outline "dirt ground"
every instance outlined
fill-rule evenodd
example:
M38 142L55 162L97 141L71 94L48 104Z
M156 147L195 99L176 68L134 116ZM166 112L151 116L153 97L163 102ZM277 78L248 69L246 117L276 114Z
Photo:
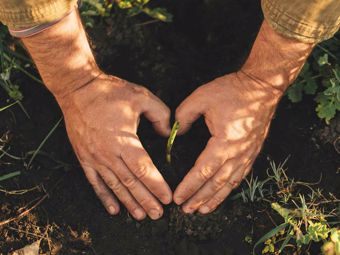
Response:
M31 166L27 165L29 158L19 160L8 157L0 158L0 174L20 170L22 175L0 183L0 189L11 190L36 188L22 195L0 192L0 222L18 215L44 197L42 202L26 216L0 227L0 254L7 254L45 236L41 245L41 252L55 254L176 255L192 254L196 255L238 255L251 254L252 246L244 240L253 231L252 239L256 240L273 226L266 213L259 211L251 218L249 208L238 200L228 200L214 213L208 216L185 215L173 204L166 207L164 217L157 221L145 220L137 223L124 210L116 217L109 216L99 202L87 181L72 151L63 123L55 131L42 149L44 153L38 155ZM147 24L148 18L141 16L129 18L119 12L88 30L94 51L101 67L107 72L149 88L174 110L179 103L197 87L221 75L237 70L245 61L263 18L259 1L243 0L195 0L177 1L163 0L156 3L160 6L165 6L174 16L174 21L168 24L158 23ZM339 137L340 127L339 117L330 127L317 119L313 99L309 98L298 104L292 104L284 97L279 106L263 149L254 166L255 175L263 176L269 165L269 159L282 162L290 155L287 165L289 176L308 182L318 181L322 173L320 187L339 196L340 169L340 157L333 145L334 137ZM18 106L0 113L0 133L8 142L9 153L22 158L28 152L34 150L62 115L54 99L45 88L18 74L16 79L24 95L23 103L31 118L27 118ZM156 135L147 121L142 120L139 131L140 138L159 169L173 188L178 184L204 147L209 135L202 119L196 123L188 134L177 139L174 148L174 163L169 167L165 162L165 140ZM7 95L0 90L0 101L5 102Z

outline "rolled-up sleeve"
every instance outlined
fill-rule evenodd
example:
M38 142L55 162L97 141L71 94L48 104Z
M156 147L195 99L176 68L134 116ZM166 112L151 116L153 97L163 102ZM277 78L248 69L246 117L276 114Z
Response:
M0 0L0 21L11 29L18 29L31 27L45 23L57 20L61 18L71 10L76 4L76 0Z
M283 35L288 37L297 39L304 42L311 43L317 43L330 38L337 32L340 26L340 0L262 0L262 8L265 19L271 26L274 30Z

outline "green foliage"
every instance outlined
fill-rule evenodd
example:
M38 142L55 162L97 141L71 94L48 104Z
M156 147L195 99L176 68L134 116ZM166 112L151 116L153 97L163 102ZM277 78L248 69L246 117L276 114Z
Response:
M119 0L118 3L118 7L122 9L126 9L129 16L139 15L137 14L143 13L153 18L154 19L159 20L165 22L171 22L173 17L165 8L155 7L157 8L151 8L146 5L151 1L149 0Z
M255 249L261 244L263 244L262 254L281 254L285 249L289 249L288 253L301 254L302 249L307 250L312 243L324 242L323 249L331 252L323 254L330 255L340 255L335 252L336 247L340 244L338 238L339 229L332 227L334 219L337 219L336 206L340 205L340 200L330 193L326 197L321 190L312 188L312 184L296 181L290 178L286 175L284 167L286 161L282 164L277 165L271 161L271 169L267 171L268 178L265 180L267 184L262 187L273 191L267 194L263 200L269 202L273 211L277 214L282 217L283 222L261 237L255 244L253 253L255 254Z
M287 91L288 98L294 103L300 102L303 98L303 94L311 95L315 95L316 107L316 112L319 118L324 120L328 125L330 121L340 109L340 70L339 66L340 52L340 40L335 37L324 42L316 47L308 61L303 68L299 76L295 82Z
M325 119L326 123L330 123L329 122L335 115L337 111L340 111L340 68L337 64L333 70L332 69L334 76L328 80L324 83L326 88L324 91L319 93L315 99L318 104L316 110L318 115L321 119Z
M264 194L266 190L264 189L264 185L269 179L262 181L258 180L258 176L254 178L252 174L249 180L249 178L246 178L247 187L246 189L242 188L241 195L243 202L246 203L251 202L251 203L259 201L264 198Z
M88 27L93 28L95 24L95 17L109 17L113 6L112 5L111 1L99 0L82 0L82 5L80 9L80 14L81 12L82 19L86 27Z
M317 89L317 84L315 78L313 77L311 72L309 63L306 63L303 68L300 74L300 79L297 80L287 91L287 95L290 100L294 103L302 101L303 93L310 95L312 95L316 93Z
M156 20L167 22L172 22L172 15L164 8L157 7L153 8L149 7L150 0L118 0L114 1L100 0L83 0L81 8L81 14L83 21L87 27L93 28L95 24L95 17L109 17L111 14L114 7L125 10L128 16L134 16L143 13L147 15Z
M9 34L6 26L0 24L0 87L6 91L10 100L14 100L20 107L29 119L29 115L21 102L23 99L23 95L20 90L20 86L14 82L13 75L15 73L22 73L30 78L35 81L42 84L41 80L36 77L27 70L27 68L31 67L32 62L24 55L18 52L18 48L22 50L21 44L16 41ZM6 106L5 109L9 109Z

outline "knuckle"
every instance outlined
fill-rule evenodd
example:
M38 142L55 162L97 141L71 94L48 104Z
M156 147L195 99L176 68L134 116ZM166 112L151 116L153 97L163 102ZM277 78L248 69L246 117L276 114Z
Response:
M212 169L208 167L206 167L202 168L199 172L200 178L204 180L205 181L209 180L212 176L213 175L213 171Z
M193 187L195 186L189 185L185 188L185 193L187 196L186 197L189 195L194 194L197 190Z
M145 96L149 97L151 93L148 89L143 86L135 84L134 84L133 88L132 86L134 93L135 93L140 95L144 97Z
M144 208L146 208L151 207L152 201L150 198L146 197L146 198L139 199L138 201L140 205Z
M166 120L170 119L171 113L170 109L166 107L163 112L162 117L161 115L161 120Z
M132 213L138 208L139 208L137 204L132 197L123 197L119 198L120 200L128 210L128 211Z
M118 193L121 191L122 186L120 182L119 181L110 179L111 180L107 180L105 181L107 185L113 192Z
M147 176L148 176L150 169L149 171L149 167L143 164L144 165L138 165L135 169L135 174L138 179L142 179Z
M130 177L127 177L123 179L122 180L122 181L124 185L125 186L130 189L134 189L135 188L137 183L137 179L132 176L128 176Z
M212 181L212 189L215 191L220 189L225 183L225 181L219 178L214 178Z

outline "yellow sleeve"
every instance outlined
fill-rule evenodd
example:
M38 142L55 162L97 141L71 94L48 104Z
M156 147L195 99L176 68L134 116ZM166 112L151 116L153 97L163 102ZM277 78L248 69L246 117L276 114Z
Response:
M288 37L297 39L304 42L311 43L317 43L330 38L336 33L340 26L340 0L262 0L262 8L265 18L274 30L283 35Z
M27 28L57 20L61 18L71 10L76 4L77 0L0 0L0 21L11 29L16 29Z

